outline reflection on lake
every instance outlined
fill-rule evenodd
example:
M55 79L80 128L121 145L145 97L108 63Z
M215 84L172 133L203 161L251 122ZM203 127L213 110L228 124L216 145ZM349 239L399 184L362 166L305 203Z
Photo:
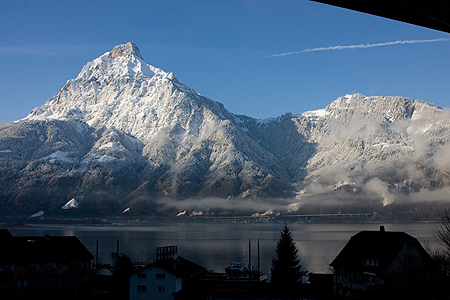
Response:
M249 239L251 240L252 262L253 267L257 264L257 242L259 238L260 250L261 270L270 276L271 259L275 256L275 248L284 224L198 224L187 223L171 224L154 224L142 226L82 226L54 225L9 229L13 236L42 236L46 234L54 235L77 236L95 256L96 250L96 244L97 238L99 243L99 255L102 263L110 263L110 252L116 252L117 246L117 239L119 239L119 252L127 254L134 261L153 261L153 252L156 247L174 245L178 246L178 254L208 269L222 273L232 260L248 263ZM433 236L436 223L376 224L307 224L288 224L299 252L303 269L313 272L328 272L328 265L344 246L351 236L362 230L379 230L379 225L384 225L387 231L403 231L418 239L422 243L427 242L432 249L437 246Z

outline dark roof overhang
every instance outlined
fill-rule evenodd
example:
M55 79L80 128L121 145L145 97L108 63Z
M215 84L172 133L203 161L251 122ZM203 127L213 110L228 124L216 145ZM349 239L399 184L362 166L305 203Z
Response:
M412 24L444 32L450 33L450 1L446 0L360 0L310 0L313 1L335 6L374 15Z

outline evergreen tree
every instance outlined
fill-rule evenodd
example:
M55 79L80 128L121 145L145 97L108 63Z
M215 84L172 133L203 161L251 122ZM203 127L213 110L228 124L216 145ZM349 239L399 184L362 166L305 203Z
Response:
M115 267L113 271L112 280L114 295L111 299L116 299L125 300L129 299L129 284L130 276L134 270L134 267L131 258L125 254L111 253L111 258L113 259Z
M276 249L276 257L272 258L271 277L271 283L275 285L284 285L286 286L294 283L301 282L302 278L306 272L301 270L300 260L298 257L298 250L292 238L292 234L286 224L285 225L283 231L281 232L281 236L277 244Z

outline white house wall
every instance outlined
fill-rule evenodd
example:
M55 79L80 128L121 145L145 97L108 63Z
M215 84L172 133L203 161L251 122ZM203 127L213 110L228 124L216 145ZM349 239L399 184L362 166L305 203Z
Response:
M130 300L144 300L148 299L157 300L173 300L172 293L181 290L182 286L181 278L178 278L173 274L162 269L158 267L154 266L144 270L138 273L133 274L130 278ZM139 278L139 273L145 273L147 278ZM159 278L158 279L156 274L160 274L164 274L164 278ZM146 286L145 291L144 292L141 287L139 292L138 286ZM158 277L162 277L160 275Z

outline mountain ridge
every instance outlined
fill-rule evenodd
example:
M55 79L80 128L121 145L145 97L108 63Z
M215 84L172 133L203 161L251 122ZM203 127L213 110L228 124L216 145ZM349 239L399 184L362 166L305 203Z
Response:
M409 198L419 201L423 192L433 194L438 200L449 185L447 155L449 130L448 111L426 102L398 97L368 97L358 94L340 97L324 108L295 115L289 113L276 118L261 120L231 113L220 103L203 96L178 81L174 75L145 63L136 44L119 45L84 66L76 78L70 80L52 97L21 120L0 127L0 151L1 179L0 208L8 210L33 211L43 205L56 212L59 205L74 197L80 201L80 206L106 213L116 213L130 206L137 213L157 214L182 207L210 209L217 207L224 209L232 202L233 209L248 209L244 199L252 201L250 206L254 211L277 210L291 210L307 203L319 203L323 197L347 198L362 197L386 205ZM220 198L211 206L201 199Z

